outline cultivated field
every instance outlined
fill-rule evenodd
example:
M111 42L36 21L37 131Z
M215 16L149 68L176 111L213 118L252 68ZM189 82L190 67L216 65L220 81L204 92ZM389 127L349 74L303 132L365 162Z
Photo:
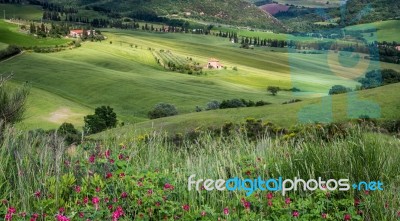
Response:
M33 46L42 47L61 45L70 42L70 40L66 39L58 38L60 39L44 38L37 38L28 34L25 32L20 31L20 29L18 25L13 24L3 21L5 20L0 20L0 41L1 43L12 44L27 47L35 47ZM29 25L27 28L29 29Z
M400 42L400 37L398 33L398 28L400 25L400 21L398 20L391 20L387 21L383 21L365 24L358 25L347 27L346 26L345 30L358 31L362 31L363 33L363 37L369 41L373 41L377 39L377 40L382 42L383 41L394 42L392 41Z
M154 33L138 31L110 30L102 30L108 41L83 43L81 48L48 54L36 53L27 53L1 64L3 73L11 72L15 74L14 81L19 82L30 81L33 87L70 103L66 105L62 102L50 104L51 108L40 108L49 105L45 102L32 99L31 104L38 108L34 110L28 109L27 124L31 126L41 123L47 128L57 127L60 123L49 118L55 111L69 108L73 114L66 114L63 120L76 122L78 126L83 124L77 118L87 113L88 108L92 109L101 105L109 105L114 107L121 121L128 123L146 121L148 112L156 103L163 102L174 104L181 114L194 112L196 106L205 106L208 101L238 98L257 101L262 100L277 104L290 100L294 96L289 92L280 92L278 96L270 96L266 90L267 86L275 85L288 89L295 86L305 91L313 91L313 96L325 95L331 86L339 84L354 88L357 81L338 78L334 73L341 69L340 64L327 64L327 54L311 54L289 53L272 48L256 48L252 50L241 49L235 44L230 43L226 38L185 34L163 33ZM157 63L152 53L159 50L169 51L178 58L184 59L189 57L203 65L212 57L219 59L228 69L216 71L204 69L202 76L193 76L186 74L167 71ZM398 65L381 63L382 68L400 69ZM358 69L350 69L347 77L359 76ZM20 42L19 38L6 38L1 40L9 43ZM29 41L21 40L29 44L37 44L37 40ZM48 44L63 40L47 40ZM21 34L25 39L33 37ZM245 113L242 118L248 117Z

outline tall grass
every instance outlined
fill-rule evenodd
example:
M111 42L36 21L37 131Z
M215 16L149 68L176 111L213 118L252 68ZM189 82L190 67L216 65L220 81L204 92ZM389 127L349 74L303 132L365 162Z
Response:
M400 203L400 197L398 193L400 185L400 142L398 138L387 135L366 132L360 128L352 128L349 136L327 142L319 139L307 139L303 141L287 140L265 136L255 141L247 139L245 134L239 133L229 137L216 137L206 133L195 141L184 141L182 145L177 146L165 139L166 134L154 133L145 141L138 140L135 133L122 136L112 134L104 135L99 141L87 141L77 147L66 149L59 137L21 132L11 129L7 130L4 136L0 150L0 198L7 198L15 205L22 207L25 211L30 211L34 191L42 188L50 176L57 177L67 173L78 173L71 167L66 167L64 162L87 161L88 156L95 152L103 152L107 149L117 152L122 146L126 147L129 154L129 169L137 172L158 170L169 177L168 183L173 183L180 195L175 196L177 201L190 204L192 208L199 208L203 205L213 208L223 209L229 201L238 201L245 195L241 192L217 191L205 192L187 191L187 179L192 174L196 174L196 178L227 179L236 176L250 178L254 178L259 175L264 178L276 178L281 176L285 179L292 179L298 177L305 179L314 179L320 176L325 180L347 178L352 182L361 181L374 181L381 180L384 184L384 191L372 192L370 201L365 202L366 206L364 219L369 220L395 220ZM351 190L342 194L350 198L356 197L362 193ZM246 177L249 163L257 171ZM304 193L297 193L299 198ZM309 137L314 136L311 131ZM75 174L78 179L80 174Z

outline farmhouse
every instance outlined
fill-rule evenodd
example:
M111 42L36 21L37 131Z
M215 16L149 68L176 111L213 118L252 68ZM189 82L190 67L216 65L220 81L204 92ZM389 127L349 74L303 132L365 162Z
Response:
M69 36L74 38L81 37L82 37L84 30L79 30L79 29L77 30L70 30L70 32ZM95 34L95 30L85 30L87 35L90 35L91 33L92 31L94 36Z
M207 68L212 69L220 69L224 67L219 61L220 60L218 60L214 58L210 58L208 61L208 62L206 66Z

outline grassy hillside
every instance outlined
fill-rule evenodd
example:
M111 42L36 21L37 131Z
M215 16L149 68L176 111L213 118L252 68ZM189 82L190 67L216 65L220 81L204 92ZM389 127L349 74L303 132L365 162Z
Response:
M219 1L197 0L154 0L150 1L134 0L122 1L124 0L112 1L95 1L91 0L87 1L73 0L75 1L55 0L51 1L65 5L76 5L84 7L96 7L121 13L126 16L128 16L137 12L155 12L159 15L174 18L186 18L213 22L249 26L254 26L277 30L283 30L282 26L279 21L268 14L259 9L254 5L242 0L223 0Z
M302 108L315 104L320 104L322 98L315 98L292 104L275 104L263 107L241 108L221 110L207 111L152 120L118 128L105 132L99 136L115 134L125 135L150 132L154 130L158 131L163 130L170 132L184 132L197 128L206 129L209 127L214 127L218 128L227 122L239 123L244 122L246 118L250 118L263 119L264 122L270 122L283 127L290 127L294 124L299 123L299 113ZM396 94L400 92L400 83L378 88L357 92L357 97L362 101L373 102L379 105L381 109L381 119L398 119L400 116L400 103ZM346 94L332 96L333 116L334 121L343 121L347 119L349 96ZM323 112L314 112L315 116ZM359 109L361 115L363 110Z
M345 30L355 31L359 31L363 32L363 36L365 40L372 41L377 40L382 42L383 41L394 42L392 41L400 42L399 28L397 27L400 27L400 20L390 20L386 21L382 21L370 23L351 26L345 28Z
M345 7L343 12L341 12L338 8L337 12L337 16L341 18L341 22L347 25L361 24L374 22L379 21L400 18L400 2L396 0L366 0L362 1L356 0L348 0ZM346 13L345 16L341 16L341 13Z
M28 47L39 46L48 46L61 45L70 42L70 40L58 38L57 39L51 38L38 38L21 31L18 25L9 23L4 21L5 20L0 20L0 43L7 44L12 44L20 46Z
M15 19L34 20L40 20L42 17L43 11L42 13L42 8L39 6L30 5L10 4L0 4L0 18L4 19L4 15L3 13L5 9L6 20L7 19Z
M102 32L109 38L106 42L85 42L81 48L48 54L27 53L0 64L4 73L11 72L15 74L15 82L31 82L32 86L46 93L45 97L51 97L48 102L33 99L30 104L38 109L28 111L27 125L31 126L41 121L45 128L57 127L59 123L48 118L59 109L66 117L62 120L76 122L80 126L79 118L98 106L107 105L114 107L121 121L128 123L146 121L148 112L159 102L173 103L181 114L194 112L196 106L205 107L208 101L238 98L249 99L255 101L262 100L278 104L294 98L289 92L282 92L277 96L269 96L266 90L267 86L276 85L286 89L296 86L305 91L314 91L313 96L325 95L332 85L339 84L354 88L357 82L337 77L334 73L341 69L341 64L327 63L327 54L306 54L271 51L271 48L256 48L252 50L240 49L237 45L230 43L227 39L211 36L165 33L153 33L137 31L106 30ZM190 57L204 66L210 57L218 58L228 69L218 71L204 70L205 74L196 76L164 70L155 60L152 53L160 50L169 50L178 57L186 58ZM400 69L398 65L381 63L382 68ZM348 76L358 76L359 69L350 69ZM62 101L53 103L48 108L51 99L61 99ZM237 72L232 68L237 67Z

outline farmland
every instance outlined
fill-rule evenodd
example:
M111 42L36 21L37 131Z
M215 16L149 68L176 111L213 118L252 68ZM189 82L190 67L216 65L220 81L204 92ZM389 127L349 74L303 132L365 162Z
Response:
M0 41L1 43L12 44L21 46L26 47L31 47L35 46L42 47L52 46L65 44L69 42L70 42L70 40L64 39L59 38L59 39L37 38L33 36L29 35L25 32L20 31L18 25L13 24L3 21L5 20L0 20L0 30L1 34L0 37Z
M3 13L5 12L5 14L6 19L13 19L34 20L40 20L42 17L42 8L39 6L27 5L7 4L0 4L1 19L4 15ZM0 25L3 26L4 24Z
M175 104L182 114L193 112L197 105L202 106L212 100L219 100L237 98L256 100L265 100L275 103L281 103L292 98L290 92L283 92L278 96L269 96L265 88L269 85L277 85L283 88L288 88L292 87L291 80L290 64L299 61L303 65L297 67L301 78L296 84L305 89L309 87L316 91L318 97L323 94L334 84L342 84L353 88L357 83L336 78L330 71L330 67L325 64L326 57L318 55L292 54L277 52L273 52L260 48L253 50L240 49L225 39L195 35L191 36L180 34L162 34L142 32L118 31L109 30L106 34L111 42L88 42L83 44L82 48L50 54L27 53L2 64L2 71L15 73L15 82L31 82L32 86L76 103L76 106L94 108L99 105L105 104L113 106L116 110L122 121L135 122L146 120L148 111L158 102L165 102ZM217 57L228 69L219 71L205 70L205 74L201 76L192 76L185 74L166 71L156 63L149 47L155 50L170 50L173 54L182 58L191 57L201 64L205 64L210 57ZM31 122L39 122L54 111L54 107L52 111L44 109L42 113L29 114ZM317 79L319 75L325 78L319 78L317 87L310 79ZM381 64L385 67L391 67L398 70L397 65ZM81 108L77 108L79 114L87 113ZM313 61L305 63L301 62L311 57ZM58 124L47 122L54 127ZM107 91L102 90L107 84ZM238 71L231 70L236 66ZM42 101L39 106L45 105ZM213 43L213 47L207 46Z
M61 122L49 120L49 116L58 110L71 106L71 113L66 115L65 121L71 121L80 126L84 123L78 119L96 106L105 104L114 107L121 121L128 123L147 121L147 113L156 103L163 102L174 104L181 114L194 112L196 106L204 106L208 101L241 98L257 101L262 100L278 104L294 98L290 92L282 92L277 96L269 96L266 90L266 86L275 85L288 89L294 86L306 91L313 91L315 96L325 95L332 85L339 84L354 88L357 82L338 78L334 74L339 64L326 65L327 54L317 54L289 53L270 48L256 48L252 50L241 49L224 38L188 34L156 33L137 31L110 30L102 30L109 40L101 42L84 42L81 48L49 54L27 53L2 64L3 73L14 72L14 82L31 82L32 86L47 94L69 102L66 106L62 102L50 104L49 108L28 109L26 123L29 127L42 122L44 128L53 128L58 126ZM219 59L227 68L226 70L203 70L204 74L200 76L192 76L187 74L167 71L155 61L153 53L161 54L167 62L173 60L185 63L189 57L202 66L212 57ZM31 99L31 106L45 107L47 102ZM381 63L382 68L400 69L397 65ZM349 70L348 76L358 76L357 70ZM2 37L4 42L13 43ZM48 41L65 41L56 39ZM33 38L25 34L25 38ZM12 41L20 41L15 37ZM107 91L102 90L107 85ZM33 43L36 41L23 41ZM249 116L245 113L243 118Z
M400 42L400 37L398 34L398 28L400 25L400 21L398 20L390 20L386 21L383 21L365 24L350 26L345 28L345 30L355 31L359 31L362 32L363 37L368 41L372 41L377 39L379 41L386 41L391 42L393 41Z
M345 220L382 220L395 221L400 218L400 200L398 190L400 183L400 105L400 65L394 52L381 61L368 54L360 37L398 42L398 21L392 20L347 27L348 32L357 32L354 36L346 35L341 39L309 34L271 33L271 25L279 23L277 29L283 33L279 22L247 2L234 0L212 1L173 0L131 1L81 1L49 0L73 11L80 10L76 16L89 17L70 22L67 26L61 24L69 21L53 21L66 29L56 34L47 34L48 22L31 34L14 24L0 20L0 75L0 217L6 220L57 221L104 220L122 221L135 220ZM143 28L134 30L122 24L134 21L135 15L149 20L134 22L160 28L165 18L183 18L198 25L201 34L190 33L195 27L182 26L182 32L172 33ZM272 189L267 181L263 192L262 183L257 184L257 180L308 179L342 181L349 184L348 190L321 181L313 191L308 182L303 189L281 191L276 181ZM71 39L62 37L71 29L88 28L88 18L100 18L121 26L106 25L95 30L102 35ZM7 12L26 20L39 20L43 11L37 6L0 4ZM310 7L334 7L339 1L300 0L278 0L278 2ZM205 180L223 179L225 190L209 190ZM241 190L231 186L225 181L233 177L243 180ZM221 32L237 32L239 42L234 43ZM384 191L375 190L369 185L361 186L364 181L371 184L383 182ZM221 70L207 67L215 58ZM55 5L45 5L50 10L65 10ZM268 44L261 44L258 38L271 39ZM147 9L165 17L156 19ZM378 46L395 48L396 43ZM370 26L376 27L377 32L371 32ZM12 75L10 79L2 77Z

